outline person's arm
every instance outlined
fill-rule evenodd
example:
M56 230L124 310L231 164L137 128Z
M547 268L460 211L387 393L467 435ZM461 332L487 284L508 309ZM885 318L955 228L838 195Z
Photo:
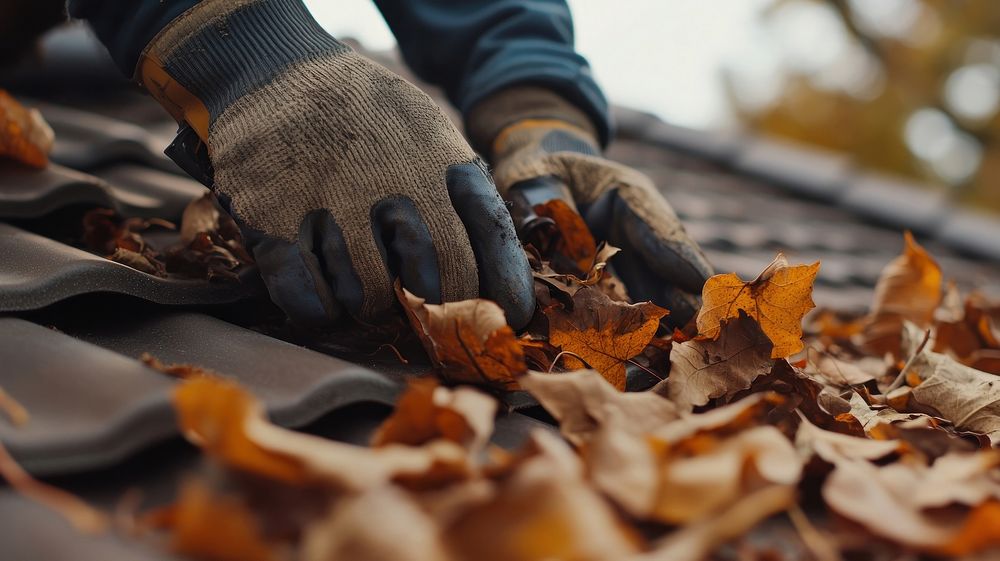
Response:
M375 0L398 42L406 63L424 80L443 87L452 102L466 117L476 105L497 92L516 86L535 85L555 93L585 114L602 145L608 141L611 129L607 101L592 75L587 60L575 51L572 18L565 0ZM478 150L486 154L485 140L472 135L470 139Z

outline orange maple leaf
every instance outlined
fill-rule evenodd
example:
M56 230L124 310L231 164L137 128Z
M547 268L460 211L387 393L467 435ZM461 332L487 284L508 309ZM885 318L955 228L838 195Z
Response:
M656 333L661 318L667 315L668 311L649 302L634 304L614 301L598 290L589 287L578 290L573 297L573 310L557 307L545 310L550 326L549 340L555 347L579 357L621 391L625 389L627 361L642 352Z
M713 340L718 338L723 320L738 317L740 309L755 320L774 345L770 358L784 358L799 352L803 347L801 322L804 315L815 306L811 297L812 287L820 264L790 266L784 255L780 253L755 280L746 282L733 273L712 276L706 283L703 290L703 306L697 317L697 326L700 334Z

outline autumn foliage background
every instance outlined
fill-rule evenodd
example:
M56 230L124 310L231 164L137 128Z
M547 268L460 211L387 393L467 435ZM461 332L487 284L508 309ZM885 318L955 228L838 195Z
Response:
M767 34L776 37L778 55L748 54L748 59L772 56L779 61L765 76L749 73L735 60L728 72L729 97L741 120L751 128L851 155L863 167L917 179L955 201L1000 212L1000 28L1000 4L992 0L777 0L766 10L761 24Z

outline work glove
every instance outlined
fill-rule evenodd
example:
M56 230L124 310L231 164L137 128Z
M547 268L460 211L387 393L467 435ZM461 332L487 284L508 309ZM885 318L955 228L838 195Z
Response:
M137 70L140 83L192 132L180 135L172 149L185 168L201 173L241 227L272 299L297 324L320 327L349 316L374 325L394 315L394 280L431 303L483 297L498 302L515 328L528 323L534 306L530 269L508 212L482 162L436 104L407 81L359 55L322 31L299 0L204 0L182 15L156 36L145 50ZM201 148L207 148L207 161L199 160Z
M580 213L597 240L605 240L623 251L610 262L634 301L650 300L670 310L669 323L682 327L699 308L701 289L713 270L698 245L688 236L674 211L649 178L640 172L602 157L596 131L587 115L551 91L539 87L523 86L500 91L476 105L466 118L466 126L475 146L490 156L496 183L504 197L520 204L535 205L556 198L563 199Z

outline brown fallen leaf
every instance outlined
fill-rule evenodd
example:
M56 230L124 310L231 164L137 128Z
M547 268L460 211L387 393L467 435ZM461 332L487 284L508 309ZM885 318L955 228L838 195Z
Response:
M942 275L940 267L925 249L917 243L911 233L907 231L904 235L904 253L888 264L883 271L876 286L871 313L874 317L888 313L897 315L920 326L929 325L942 297Z
M23 469L0 442L0 479L5 480L17 493L50 509L61 516L77 530L86 534L100 534L107 530L110 520L106 514L92 507L76 496L34 478Z
M618 389L624 391L626 380L626 362L644 351L659 327L660 319L667 315L668 311L649 302L634 304L613 301L603 293L592 288L582 288L573 295L573 307L570 311L561 307L554 307L544 310L549 322L549 341L560 350L580 358L590 367L599 372ZM566 362L572 365L580 362L570 359Z
M174 390L174 404L183 435L207 455L228 466L285 484L296 486L317 484L347 491L358 491L395 481L410 486L435 485L467 478L475 467L466 449L446 439L436 439L420 447L390 444L377 448L356 446L277 427L266 420L261 405L233 381L209 377L185 380Z
M929 351L924 351L911 360L908 371L919 378L919 384L912 389L913 398L920 403L932 407L958 428L987 435L995 446L1000 440L1000 377L965 366L947 356Z
M548 374L531 371L521 379L521 386L537 399L552 416L559 421L560 431L572 443L580 446L590 439L594 433L616 410L630 429L639 433L647 433L677 418L678 414L676 406L668 400L649 392L626 393L618 391L595 370L581 370L572 372Z
M189 277L211 280L217 278L238 279L237 273L240 268L253 262L252 258L245 248L241 232L231 217L220 208L213 194L206 194L189 202L183 213L180 230L180 242L164 251L164 259L169 272Z
M169 509L170 549L176 553L194 558L215 561L274 561L279 559L274 547L266 542L261 535L259 524L249 506L237 496L216 496L202 481L190 480L182 486L177 500Z
M782 512L794 505L796 498L795 488L788 486L777 485L760 489L747 495L714 517L686 526L654 544L652 551L635 557L631 561L699 561L710 558L709 554L719 546L746 533L759 523L771 516Z
M892 440L876 440L858 437L826 430L819 428L803 417L796 434L796 444L805 460L815 455L830 463L846 460L876 460L902 450L903 446L900 441Z
M308 526L304 532L300 560L305 561L327 561L339 559L358 561L447 561L453 559L446 549L438 524L410 495L395 487L385 486L372 489L361 494L340 499L326 517Z
M26 408L0 386L0 409L14 426L19 427L25 425L29 421L30 416Z
M372 437L372 446L379 446L394 443L416 446L438 438L443 438L461 445L475 452L482 450L490 438L497 407L496 399L469 388L460 387L452 390L438 385L434 379L417 379L410 382L409 388L400 398L392 415L384 421Z
M537 430L531 438L545 441L534 445L535 453L520 461L514 470L502 479L491 499L465 511L444 529L443 533L451 551L460 559L474 559L478 561L543 561L557 559L592 561L629 558L639 550L639 535L625 525L614 510L583 478L583 467L569 448L555 436Z
M865 343L879 354L892 353L898 356L900 352L899 334L904 321L909 321L922 328L930 327L935 311L942 299L942 274L939 266L923 247L916 243L911 233L906 232L904 236L905 245L903 253L884 268L876 285L873 303L864 330Z
M653 391L665 391L672 401L687 410L704 405L712 398L728 395L749 388L754 379L769 372L774 364L771 358L772 344L756 323L744 314L740 314L737 318L725 320L716 340L699 338L674 345L670 355L671 368L669 377Z
M149 367L160 372L173 377L184 379L196 377L222 377L222 375L210 369L191 364L176 363L174 364L165 364L149 353L143 353L140 357L140 361Z
M696 317L699 334L712 339L717 339L722 331L722 320L738 317L741 310L757 322L774 345L771 358L782 358L790 356L802 350L802 317L815 306L811 298L812 286L820 266L819 262L809 265L790 266L783 254L779 253L772 263L754 280L746 282L733 273L713 276L706 283L703 289L703 306Z
M54 133L37 110L26 108L16 101L7 91L0 89L0 157L12 159L34 168L44 168L48 163L48 155L54 143Z
M996 521L995 498L999 483L992 474L997 466L998 454L994 452L990 454L957 455L940 458L930 467L919 464L897 462L884 466L876 466L864 460L843 460L835 463L835 468L823 485L822 494L826 503L839 514L857 522L873 533L915 549L938 554L963 555L1000 545L1000 524L983 524L984 520Z
M837 387L847 387L865 384L876 379L877 376L885 373L887 369L884 360L871 357L862 357L851 361L839 358L830 353L823 353L808 365L814 367L806 370L811 373L815 373L827 383Z
M442 378L450 381L478 384L508 389L517 389L517 377L527 371L523 351L514 332L507 323L502 309L495 303L488 300L478 299L447 303L439 305L430 304L397 285L397 295L413 328Z
M658 520L669 523L688 523L713 517L754 491L776 484L793 488L801 478L802 462L793 446L779 430L770 426L758 426L741 431L730 437L719 438L708 435L699 435L663 448L661 453L658 497L652 514ZM652 441L656 445L655 433Z
M567 273L584 273L588 271L595 259L597 252L597 243L580 214L561 199L553 199L545 203L535 205L534 210L538 216L549 218L553 220L559 235L552 248L558 258L553 263L560 272ZM565 259L579 271L566 270L559 267Z

